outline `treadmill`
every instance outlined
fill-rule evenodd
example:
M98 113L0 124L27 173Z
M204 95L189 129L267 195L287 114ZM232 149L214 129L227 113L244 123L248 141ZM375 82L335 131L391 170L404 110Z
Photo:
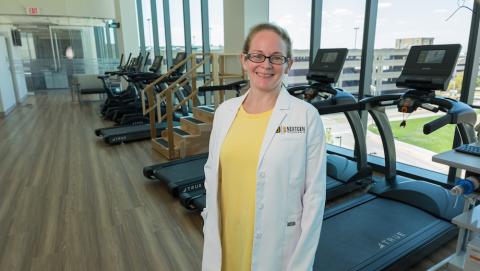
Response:
M371 171L367 164L367 156L365 134L358 111L350 110L344 112L352 130L355 140L354 154L356 162L338 155L330 154L327 157L327 200L340 196L371 184ZM161 180L166 183L173 195L180 197L182 205L191 210L202 210L205 206L204 174L203 169L209 154L202 154L191 157L144 168L144 177ZM297 86L287 90L294 96L304 95L306 91L311 91L315 97L322 97L312 102L315 106L327 108L337 105L343 105L347 106L356 104L356 99L349 93L332 86L338 79L349 50L341 48L339 49L322 49L318 50L315 60L306 78L314 82L313 84ZM225 89L225 86L214 86L205 88L210 91L214 90Z
M95 135L103 138L105 143L112 145L136 141L148 139L150 138L150 124L143 121L140 123L133 123L133 125L126 125L103 128L95 129ZM140 72L129 74L127 75L133 79L127 80L134 83L140 81L152 81L162 75L159 73L163 57L161 56L156 56L149 70L152 72ZM165 122L160 123L156 123L155 126L157 134L160 134L167 126ZM173 126L178 126L180 122L175 121Z
M339 88L335 88L334 85L338 80L348 53L348 49L344 48L335 48L333 49L318 49L313 63L307 74L307 79L312 83L305 85L295 86L288 89L289 93L294 96L301 98L309 102L317 108L325 108L321 115L330 114L329 108L342 105L345 110L343 111L352 131L355 141L353 161L341 156L328 152L327 160L326 199L329 200L346 194L371 184L371 170L367 164L367 155L365 133L360 116L357 111L347 108L357 103L356 99L351 93L345 92Z
M456 236L458 228L450 222L452 218L461 213L463 204L459 203L454 207L455 198L451 196L446 188L428 182L411 179L396 175L396 160L393 134L384 110L384 106L397 105L399 112L412 113L419 107L435 112L445 112L446 114L424 125L424 133L428 134L448 124L456 124L463 143L469 143L477 115L470 106L456 100L435 96L435 89L445 90L451 77L460 49L460 44L446 45L412 46L402 72L397 82L397 86L413 88L402 95L386 95L363 99L358 104L358 109L367 110L372 116L380 132L385 155L385 178L374 178L375 183L369 193L344 203L325 210L323 225L314 263L314 270L404 270L433 252Z
M157 179L165 183L172 195L177 196L183 193L191 193L199 190L204 192L204 166L208 157L208 153L204 153L164 163L145 167L143 171L144 176L150 179ZM236 82L230 83L226 85L208 86L199 87L199 92L229 90L235 90L238 97L241 89L247 85L248 81L246 80L242 80ZM199 122L201 121L189 116L187 119L192 122Z

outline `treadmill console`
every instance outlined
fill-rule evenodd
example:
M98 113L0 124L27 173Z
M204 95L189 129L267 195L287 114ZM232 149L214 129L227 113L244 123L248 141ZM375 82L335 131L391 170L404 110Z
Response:
M449 44L447 45L434 45L412 46L407 57L407 59L400 76L396 82L396 87L404 87L421 90L446 90L448 86L458 58L461 47L461 44Z
M337 82L340 75L348 53L348 49L344 48L337 48L333 49L318 49L315 59L310 68L307 74L307 79L321 83L326 83L331 84Z
M152 72L156 72L160 70L162 61L163 60L163 56L155 56L155 57L152 64L149 69Z

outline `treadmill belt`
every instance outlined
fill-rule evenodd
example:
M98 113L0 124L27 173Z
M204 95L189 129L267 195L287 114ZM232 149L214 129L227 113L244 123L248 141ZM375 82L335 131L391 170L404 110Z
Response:
M326 190L328 191L336 187L338 187L344 185L344 183L337 180L327 175L326 178Z
M204 166L207 160L207 155L196 158L187 158L173 162L167 163L163 166L161 165L152 172L155 178L166 183L172 193L175 195L184 191L178 191L177 187L187 187L186 190L190 191L187 184L192 183L196 188L200 188L204 187L197 184L199 180L204 181ZM328 161L327 174L326 179L327 199L347 193L354 190L346 186L347 181L356 170L356 163L340 156L329 154L327 157ZM183 204L186 206L190 206L191 204L195 204L196 201L191 201L183 200L189 204ZM333 175L341 179L336 179L329 176L329 175ZM184 194L183 197L188 197L188 194ZM343 192L342 187L346 189ZM337 164L339 168L334 165ZM203 208L197 208L201 210ZM340 178L345 178L344 180Z
M314 270L376 270L386 268L402 257L410 253L415 249L436 238L440 238L455 228L451 223L438 219L427 213L411 206L386 199L377 198L357 207L335 215L324 220L319 244L314 264Z
M193 160L187 162L179 163L154 170L154 174L157 179L164 181L168 183L173 182L181 182L192 179L196 179L200 178L204 179L204 166L207 160L207 157Z
M143 125L122 126L118 127L114 127L110 129L106 129L100 133L105 137L107 137L117 135L123 135L131 133L136 133L149 132L150 130L150 124L141 124ZM163 129L167 126L166 125L165 123L156 123L156 128L159 129Z

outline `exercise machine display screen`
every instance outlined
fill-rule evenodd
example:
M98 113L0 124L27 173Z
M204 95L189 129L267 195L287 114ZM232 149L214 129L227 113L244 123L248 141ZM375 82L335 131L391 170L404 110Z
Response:
M422 64L439 64L443 62L446 52L446 50L421 50L419 54L417 61L417 63Z
M155 56L155 57L150 69L159 70L161 66L161 62L163 59L163 57L161 56Z
M415 89L425 91L442 90L446 90L455 69L456 64L461 48L461 44L445 44L443 45L428 45L412 46L407 57L405 64L399 77L396 81L396 86L411 89Z
M318 49L314 60L307 74L307 79L313 81L320 83L333 83L337 82L342 70L346 57L348 53L348 49L344 48L331 48L327 49Z
M321 62L324 63L334 63L336 61L338 54L337 52L326 52L328 53L324 53L321 57Z

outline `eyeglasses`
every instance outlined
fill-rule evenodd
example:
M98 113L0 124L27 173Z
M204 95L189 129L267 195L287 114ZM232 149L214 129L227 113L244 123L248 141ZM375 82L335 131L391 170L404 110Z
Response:
M290 59L286 57L281 55L274 55L268 56L268 57L262 54L256 53L248 53L250 54L246 54L246 58L251 61L255 63L263 63L267 58L271 64L275 64L280 65L285 63Z

